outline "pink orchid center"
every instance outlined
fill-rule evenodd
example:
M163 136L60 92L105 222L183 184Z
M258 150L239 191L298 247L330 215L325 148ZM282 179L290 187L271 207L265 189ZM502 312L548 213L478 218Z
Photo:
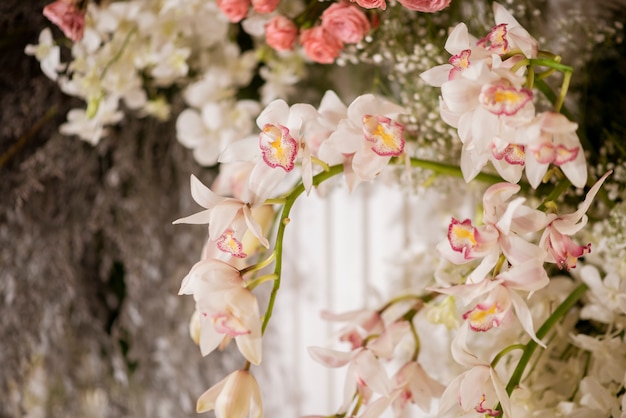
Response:
M482 394L480 400L478 404L475 408L476 412L487 415L488 416L495 417L500 416L502 412L489 408L485 406L486 401L486 397L485 394Z
M289 173L294 167L298 149L297 141L291 136L288 128L278 124L266 124L261 133L259 143L262 153L262 158L267 165L273 168L280 167Z
M498 327L500 324L500 317L501 311L496 302L490 305L486 304L479 304L473 309L467 312L463 315L463 319L467 320L471 329L477 332L485 332L494 327Z
M220 236L216 242L216 245L219 250L223 252L228 253L235 257L240 258L244 258L248 255L243 251L243 246L241 242L234 236L234 232L232 229L228 229Z
M480 94L479 100L483 107L493 114L510 116L515 114L527 104L532 98L532 92L525 88L517 88L506 83L501 82L484 85Z
M492 52L499 54L503 54L509 51L509 47L507 37L507 23L502 23L492 28L492 29L487 35L487 36L478 41L478 45Z
M366 140L373 143L372 149L377 155L384 156L399 156L404 150L405 141L403 137L404 127L403 125L394 121L387 117L375 115L366 115L362 117L363 130Z
M462 51L458 54L454 55L449 59L449 63L453 66L449 74L449 80L456 78L458 75L470 66L470 60L471 50L467 49Z
M213 322L214 328L218 333L225 334L229 336L234 337L250 334L252 332L247 328L246 328L240 319L236 317L230 312L226 311L222 311L210 316L211 321Z
M578 155L580 148L576 147L568 148L563 145L559 145L555 146L551 143L543 143L532 150L534 156L537 161L542 164L548 164L553 163L558 166L573 161Z
M510 164L515 165L525 165L525 148L523 145L513 144L508 144L505 149L500 151L494 148L493 148L492 152L494 157L498 160L502 160L503 159Z
M461 222L460 222L453 217L448 229L448 237L451 247L454 251L462 253L467 256L468 251L477 246L476 231L469 218Z
M578 258L579 258L591 252L591 244L583 245L579 245L572 241L570 237L552 230L550 236L548 244L548 249L560 269L569 270L576 267Z

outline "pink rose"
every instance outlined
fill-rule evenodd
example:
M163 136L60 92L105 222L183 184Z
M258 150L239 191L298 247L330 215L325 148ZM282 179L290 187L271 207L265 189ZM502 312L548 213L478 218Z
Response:
M290 50L292 49L297 38L298 30L297 26L289 19L284 16L278 15L270 20L265 26L266 41L269 46L278 51Z
M437 12L446 8L450 4L451 0L398 0L403 6L411 10L422 12L426 12L430 13Z
M217 0L217 5L221 10L228 18L231 22L236 23L240 21L246 17L250 6L250 0Z
M300 42L302 45L307 56L314 61L323 64L328 64L333 63L335 58L338 57L340 52L343 48L343 43L321 26L318 26L302 31L300 38Z
M386 8L386 1L384 0L352 0L350 1L355 2L360 6L364 8L369 9L380 8L381 10L385 10Z
M270 13L274 11L277 7L280 1L281 0L252 0L252 5L254 9L257 13Z
M86 7L86 3L84 3L84 7L78 7L76 0L58 0L44 7L43 11L43 15L60 28L67 37L76 42L82 39L84 31Z
M341 41L347 43L356 43L362 40L363 38L371 28L370 23L362 9L347 2L334 3L324 11L321 17L322 27Z

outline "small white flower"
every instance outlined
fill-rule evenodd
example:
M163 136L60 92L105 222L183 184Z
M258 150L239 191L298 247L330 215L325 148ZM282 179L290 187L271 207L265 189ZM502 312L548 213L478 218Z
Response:
M64 68L60 61L60 47L54 43L54 42L50 28L44 28L39 35L39 43L36 45L28 44L25 48L25 53L28 55L34 56L40 63L43 73L49 78L54 81L56 81L58 77L58 72Z

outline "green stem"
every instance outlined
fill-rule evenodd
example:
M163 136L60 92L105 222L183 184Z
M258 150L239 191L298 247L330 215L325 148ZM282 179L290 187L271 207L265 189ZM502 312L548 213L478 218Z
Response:
M532 58L529 59L530 65L537 66L543 66L551 68L564 73L573 73L573 67L562 64L559 62L552 59Z
M564 102L569 86L572 74L569 70L568 72L564 72L563 76L563 80L560 92L557 100L554 106L556 112L560 112Z
M264 260L260 262L240 270L240 274L243 276L246 274L258 271L262 269L270 264L275 260L276 256L276 252L274 251Z
M249 281L246 283L246 287L250 290L252 290L262 283L273 280L275 280L279 277L276 274L272 273L271 274L267 274L254 279Z
M523 344L514 344L505 348L498 353L494 358L490 364L491 368L495 368L499 361L507 354L512 351L516 349L519 349L524 350L527 346Z
M437 173L454 177L463 178L463 174L460 167L456 165L449 164L427 160L410 157L410 166L431 170ZM475 177L479 181L495 184L503 181L501 177L497 175L485 173L480 173ZM391 161L393 165L399 163L399 159L395 156Z
M537 338L540 340L546 336L552 329L580 299L588 289L587 285L583 283L578 286L555 310L539 329L536 334ZM526 367L533 355L538 345L536 341L530 340L526 345L523 353L506 387L506 390L509 396L519 384L523 376Z
M277 235L276 236L275 251L276 256L274 272L276 276L269 299L267 309L263 319L262 328L262 333L264 333L267 326L272 315L276 297L281 283L281 279L283 252L283 243L285 228L289 221L289 214L293 206L299 195L305 191L303 183L299 183L290 191L286 197L282 212L279 219ZM330 166L328 171L325 171L313 177L313 185L316 186L328 179L343 172L343 165Z
M119 49L110 61L109 60L101 73L100 78L103 79L110 68L114 63L118 61L129 42L132 35L138 31L136 26L129 31L124 39L122 44Z

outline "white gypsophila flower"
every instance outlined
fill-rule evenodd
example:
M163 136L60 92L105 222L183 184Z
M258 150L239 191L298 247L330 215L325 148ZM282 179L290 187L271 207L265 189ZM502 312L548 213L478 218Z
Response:
M60 61L60 48L53 40L51 31L49 28L45 28L40 33L37 45L29 44L25 47L25 53L28 55L34 56L40 63L43 73L50 79L56 81L58 77L58 72L64 68Z

